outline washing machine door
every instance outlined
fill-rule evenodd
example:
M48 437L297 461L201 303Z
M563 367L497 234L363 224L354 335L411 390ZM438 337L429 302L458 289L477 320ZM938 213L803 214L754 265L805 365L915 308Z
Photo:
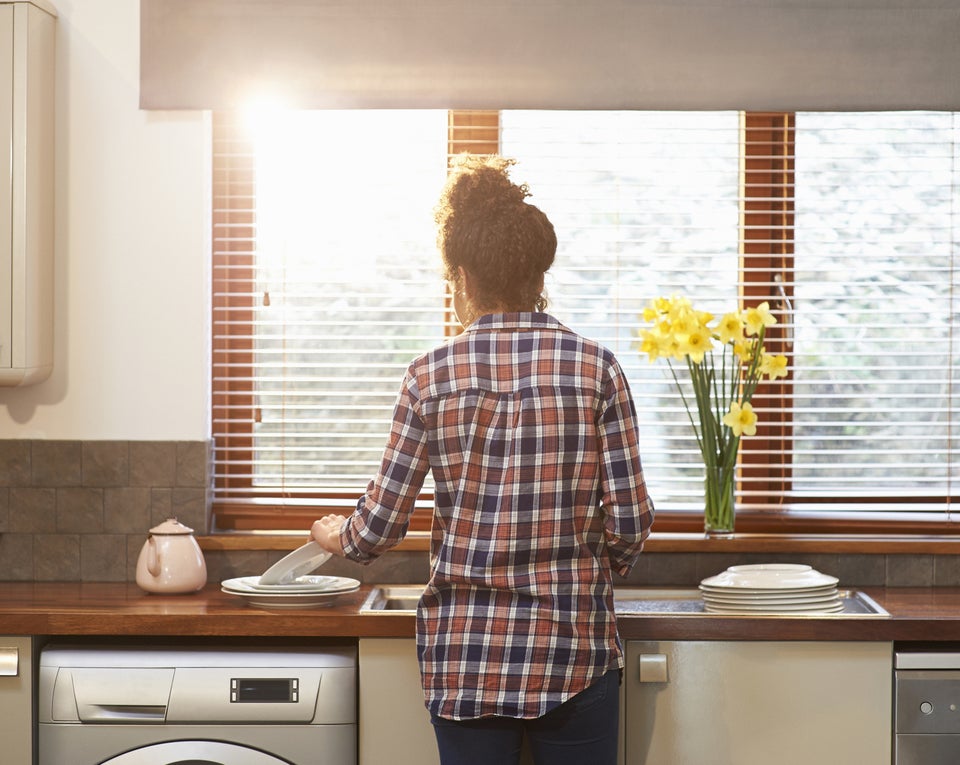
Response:
M225 742L198 740L186 740L157 743L124 753L104 761L101 765L293 765L289 761L251 748Z

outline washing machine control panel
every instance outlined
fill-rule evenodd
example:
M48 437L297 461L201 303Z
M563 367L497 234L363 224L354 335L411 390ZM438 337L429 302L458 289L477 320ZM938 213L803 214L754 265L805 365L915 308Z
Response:
M266 677L247 677L239 678L233 677L230 681L230 703L299 703L299 679L295 677L282 678Z
M89 644L82 642L71 644L49 644L41 650L37 696L37 765L163 765L197 763L239 765L285 765L317 761L319 751L325 765L357 763L357 646L348 644L304 646L217 646L210 644L148 645L141 641Z

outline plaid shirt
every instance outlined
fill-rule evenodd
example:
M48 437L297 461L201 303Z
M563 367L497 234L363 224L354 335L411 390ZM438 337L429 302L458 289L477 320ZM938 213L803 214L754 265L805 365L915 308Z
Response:
M578 335L543 313L485 315L452 341L413 361L404 378L381 468L340 533L345 552L353 560L369 561L402 539L428 469L436 482L429 582L418 607L417 639L426 704L433 714L454 720L487 716L538 717L592 684L610 669L624 666L613 607L610 567L625 575L635 564L654 517L641 471L635 410L624 375L613 355L601 346Z

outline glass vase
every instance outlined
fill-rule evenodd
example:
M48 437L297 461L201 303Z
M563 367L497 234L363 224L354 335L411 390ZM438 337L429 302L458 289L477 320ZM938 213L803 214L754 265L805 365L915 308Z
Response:
M735 527L735 503L734 496L736 467L725 468L719 467L712 469L708 467L705 472L704 485L704 529L707 537L720 538L733 535Z

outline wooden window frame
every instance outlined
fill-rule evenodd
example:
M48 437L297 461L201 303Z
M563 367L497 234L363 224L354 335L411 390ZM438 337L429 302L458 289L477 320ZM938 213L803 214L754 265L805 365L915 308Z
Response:
M212 350L212 408L215 448L226 449L248 462L252 456L254 423L258 420L253 383L252 329L255 297L243 284L253 279L257 224L249 204L256 190L248 145L235 152L216 152L213 178L215 198L218 187L228 183L235 193L214 212L212 224L222 246L213 252L213 325L215 340ZM789 310L793 297L793 267L795 114L787 112L749 112L742 114L742 155L740 235L741 299L746 306L768 300L776 310ZM955 524L942 513L817 513L788 511L781 502L791 487L791 469L776 457L791 450L793 434L789 420L758 424L758 434L742 443L740 476L750 478L752 504L766 506L764 510L737 512L737 534L929 534L955 531ZM327 492L305 497L279 496L250 503L251 480L246 469L232 470L229 463L215 477L217 498L213 511L220 530L303 529L324 512L350 512L359 495ZM498 111L449 111L448 116L448 156L467 151L492 154L499 152L500 122ZM657 512L657 531L667 533L702 533L702 519L694 513ZM764 383L754 398L759 405L789 412L793 387L788 380ZM792 348L784 327L772 327L766 337L772 351L791 355ZM411 523L411 531L429 531L431 496L424 495ZM213 140L237 140L235 131L227 129L230 114L213 113ZM246 416L229 418L230 428L221 432L219 426L228 410L240 409ZM842 502L883 501L880 497L847 498ZM237 270L236 259L248 258L249 270ZM448 333L456 332L456 321L447 321ZM445 307L452 313L452 303L448 294ZM770 284L778 284L777 294L771 295ZM827 497L822 505L841 502ZM218 295L231 294L229 303Z

